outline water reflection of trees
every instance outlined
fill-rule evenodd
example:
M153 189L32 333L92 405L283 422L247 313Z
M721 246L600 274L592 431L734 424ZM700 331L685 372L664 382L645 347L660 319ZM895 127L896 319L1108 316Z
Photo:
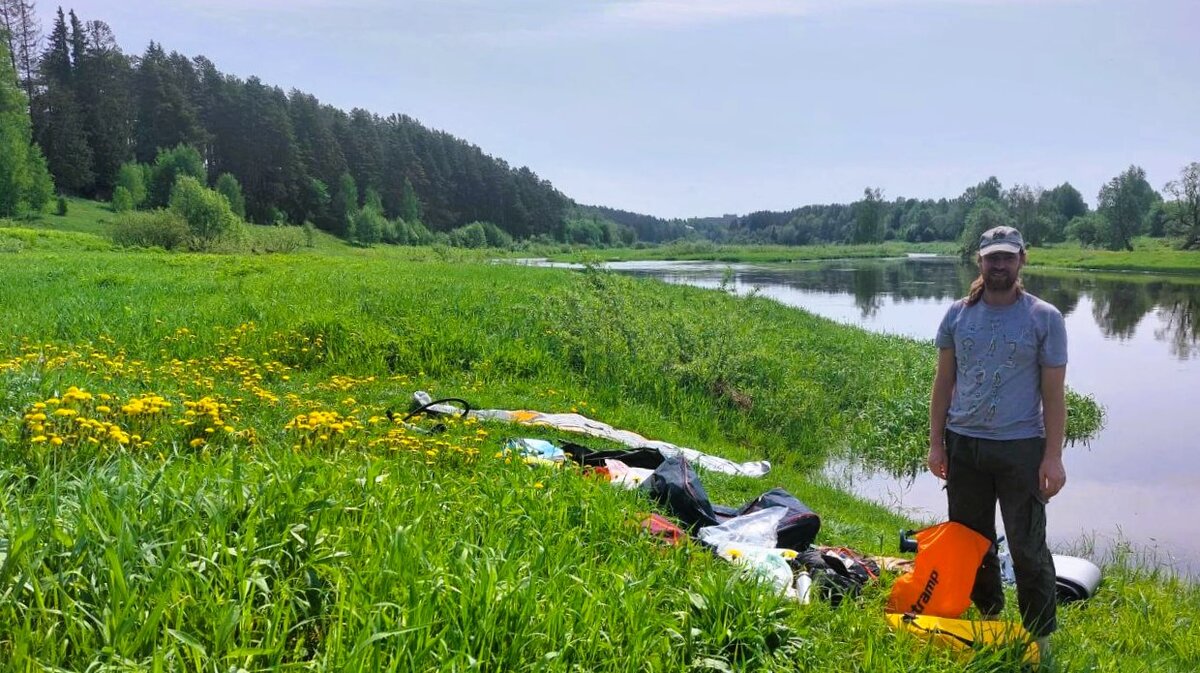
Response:
M1200 283L1135 277L1127 278L1089 274L1047 274L1028 269L1022 276L1029 291L1056 306L1066 316L1073 315L1084 295L1091 298L1093 318L1106 338L1132 339L1143 318L1154 310L1161 325L1153 331L1155 338L1166 343L1176 357L1185 358L1200 354ZM975 266L944 259L911 259L907 260L844 260L814 263L783 269L749 269L738 272L739 281L752 286L781 285L801 291L851 295L863 318L875 317L889 296L893 302L928 301L949 302L964 295L977 274Z
M962 294L962 271L959 264L946 260L855 260L818 263L788 270L750 270L739 273L740 280L752 285L782 284L797 290L838 294L851 294L864 319L875 316L888 296L898 302L931 299L942 299L949 301Z
M1200 284L1155 280L1126 280L1108 277L1044 278L1035 275L1029 277L1030 290L1059 307L1066 316L1073 310L1081 294L1087 294L1091 297L1093 317L1104 336L1123 340L1132 338L1143 318L1153 310L1161 324L1154 331L1155 338L1168 344L1173 355L1184 360L1200 352Z
M1133 336L1140 321L1155 305L1148 284L1133 283L1108 280L1096 280L1092 290L1093 316L1105 335L1124 340Z
M1027 290L1054 305L1067 317L1074 313L1083 295L1091 296L1092 316L1104 337L1123 339L1132 338L1145 315L1155 310L1162 326L1154 332L1154 337L1167 343L1177 358L1200 354L1200 284L1169 281L1124 280L1120 278L1085 275L1042 275L1035 271L1024 274ZM949 302L965 294L979 271L972 265L955 263L942 259L910 259L906 260L860 260L816 264L783 271L745 271L743 281L753 284L784 284L792 288L832 294L850 294L864 319L874 317L888 297L897 302L938 300Z
M1200 355L1200 298L1193 287L1184 292L1178 285L1165 290L1158 300L1158 312L1163 325L1155 331L1156 338L1168 342L1174 355L1181 359L1187 359L1193 355Z
M853 275L853 292L855 299L855 303L864 318L873 317L882 305L884 296L886 296L887 286L882 269L874 266L864 266L854 270Z

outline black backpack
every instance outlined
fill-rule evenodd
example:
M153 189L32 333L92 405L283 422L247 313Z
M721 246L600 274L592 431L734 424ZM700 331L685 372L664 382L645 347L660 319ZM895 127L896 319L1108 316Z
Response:
M675 456L666 459L640 487L648 493L650 497L673 516L678 519L692 532L702 527L716 525L720 523L706 492L694 470L682 456Z
M740 509L736 514L743 515L773 507L785 507L787 512L776 528L777 547L803 551L810 547L820 530L820 517L795 497L782 488L775 488L763 494Z

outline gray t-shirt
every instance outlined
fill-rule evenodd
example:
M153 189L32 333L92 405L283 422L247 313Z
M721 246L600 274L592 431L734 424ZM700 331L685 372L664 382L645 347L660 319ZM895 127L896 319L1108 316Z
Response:
M1022 439L1045 436L1041 400L1041 368L1065 366L1067 362L1067 340L1064 319L1056 307L1024 291L1013 305L995 307L980 301L970 308L961 300L955 302L948 310L938 329L936 344L939 349L954 348L957 363L955 385L947 420L947 428L957 433L977 438L999 440Z

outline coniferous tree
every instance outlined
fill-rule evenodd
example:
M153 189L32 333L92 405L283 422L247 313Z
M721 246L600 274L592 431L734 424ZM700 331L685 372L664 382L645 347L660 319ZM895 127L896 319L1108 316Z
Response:
M275 208L284 211L294 220L301 220L305 214L299 198L306 181L303 175L287 107L287 98L280 89L266 86L256 78L252 77L243 84L238 85L234 102L237 122L235 136L227 143L218 143L227 146L218 167L237 176L245 194L247 215L256 222L271 222Z
M92 168L95 175L95 195L106 196L114 186L120 166L132 156L133 113L131 96L132 70L129 61L116 45L115 39L109 26L101 21L91 21L81 25L73 20L72 48L81 50L74 63L75 78L74 93L82 115L85 137L92 155Z
M346 161L333 131L333 121L341 112L320 104L315 97L293 90L289 97L289 112L296 145L301 174L308 178L299 185L298 201L301 212L296 219L311 221L324 230L333 231L337 226L330 214L330 186L336 186L342 174L347 172Z
M516 169L447 133L430 130L406 115L379 116L358 108L347 114L298 91L288 95L253 78L244 82L221 73L203 56L190 60L153 42L142 56L130 59L119 52L111 32L103 22L84 23L72 12L69 23L61 15L41 68L45 75L32 110L37 138L43 139L65 191L106 196L119 184L137 204L137 190L120 168L127 160L157 161L160 151L183 143L197 149L201 165L215 175L229 173L241 184L248 216L259 221L276 220L282 210L294 221L311 220L324 229L346 234L359 207L359 195L375 189L381 215L399 216L406 229L429 233L423 222L442 232L476 221L491 221L520 237L539 236L564 237L568 199L527 169ZM164 205L175 174L158 166L148 180L149 204ZM7 7L18 0L0 0Z
M34 101L32 113L36 139L45 152L48 165L59 189L70 193L81 194L90 190L93 184L92 153L85 134L84 121L74 93L75 76L71 53L72 44L64 14L59 7L49 42L41 60L39 72L42 87Z
M379 133L379 119L363 109L356 108L351 111L342 144L349 170L360 190L370 187L378 189L382 183L382 169L384 164L382 154L383 147Z
M37 64L41 42L41 30L33 0L0 0L0 33L4 33L7 40L8 58L26 95L26 103L34 99Z
M205 145L205 133L200 124L196 107L188 97L188 83L182 80L176 64L170 60L160 45L151 42L138 64L133 86L137 124L135 132L135 148L137 160L144 162L154 161L160 149L175 147L181 143L199 147Z

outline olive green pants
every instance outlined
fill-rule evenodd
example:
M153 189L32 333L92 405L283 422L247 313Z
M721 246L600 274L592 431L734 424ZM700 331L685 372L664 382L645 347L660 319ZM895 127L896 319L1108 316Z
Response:
M946 431L945 442L948 458L947 491L950 520L966 525L993 542L977 574L971 598L983 615L998 615L1003 608L1005 600L996 550L995 506L999 504L1016 577L1018 605L1024 627L1037 638L1048 635L1056 629L1056 575L1051 554L1047 545L1045 503L1038 484L1039 467L1044 453L1044 438L999 441L979 439Z

